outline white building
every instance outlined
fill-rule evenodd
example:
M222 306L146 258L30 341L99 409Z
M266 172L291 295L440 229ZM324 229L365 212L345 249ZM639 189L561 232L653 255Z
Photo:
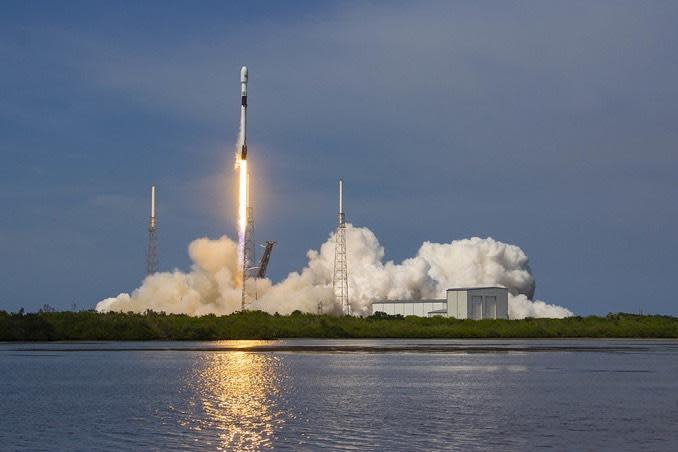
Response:
M476 320L487 319L508 319L508 289L501 287L483 287L479 288L457 288L447 289L447 299L419 300L389 300L372 302L372 313L381 312L391 315L399 314L404 316L411 315L423 317L442 316L460 319L472 319Z

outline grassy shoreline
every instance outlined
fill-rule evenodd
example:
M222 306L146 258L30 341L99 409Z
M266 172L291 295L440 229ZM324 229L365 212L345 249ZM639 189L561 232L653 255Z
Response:
M492 320L473 321L438 317L428 318L376 315L364 318L294 313L288 316L272 315L259 311L239 313L223 316L208 315L203 317L149 312L144 314L125 313L67 312L8 313L0 310L0 341L125 340L224 340L228 339L345 338L425 338L430 339L499 338L678 338L678 318L667 316L648 316L620 313L603 317L593 316L556 319Z

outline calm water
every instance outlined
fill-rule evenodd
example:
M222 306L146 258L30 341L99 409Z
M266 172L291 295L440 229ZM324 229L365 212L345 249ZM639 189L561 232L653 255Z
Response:
M269 448L313 450L326 449L382 450L443 449L521 450L548 447L563 450L678 450L678 341L388 341L296 341L239 341L178 343L170 342L134 343L115 342L40 344L0 344L0 450L172 450L258 449Z

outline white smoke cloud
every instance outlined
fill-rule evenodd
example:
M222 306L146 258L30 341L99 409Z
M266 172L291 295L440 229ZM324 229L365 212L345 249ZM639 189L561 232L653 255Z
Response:
M569 309L532 300L535 284L525 253L517 246L503 243L490 238L471 238L444 244L424 242L415 256L400 263L383 262L384 250L374 234L367 228L355 227L349 224L347 228L347 251L349 271L349 295L353 312L363 315L370 313L370 302L380 299L444 298L446 288L497 285L508 287L509 293L509 318L540 317L565 317L573 314ZM203 238L193 241L189 246L189 254L193 262L191 271L187 274L177 271L154 274L145 279L141 287L129 294L124 293L97 303L97 311L143 312L149 310L195 315L232 313L241 308L241 292L237 284L237 243L224 236L217 240ZM324 312L342 312L333 299L332 278L334 259L334 234L319 249L307 252L308 264L300 273L290 273L287 278L274 285L268 278L257 281L257 299L251 302L248 308L284 314L297 310L316 313L318 304L322 301ZM249 282L248 286L254 293L254 284Z

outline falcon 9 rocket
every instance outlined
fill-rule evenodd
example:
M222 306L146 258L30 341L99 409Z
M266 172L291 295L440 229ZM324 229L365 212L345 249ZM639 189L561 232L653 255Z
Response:
M241 102L240 125L240 131L241 135L240 140L240 146L238 158L240 160L246 160L247 156L246 126L247 112L247 92L248 74L248 70L246 66L242 66L240 74L241 84Z

